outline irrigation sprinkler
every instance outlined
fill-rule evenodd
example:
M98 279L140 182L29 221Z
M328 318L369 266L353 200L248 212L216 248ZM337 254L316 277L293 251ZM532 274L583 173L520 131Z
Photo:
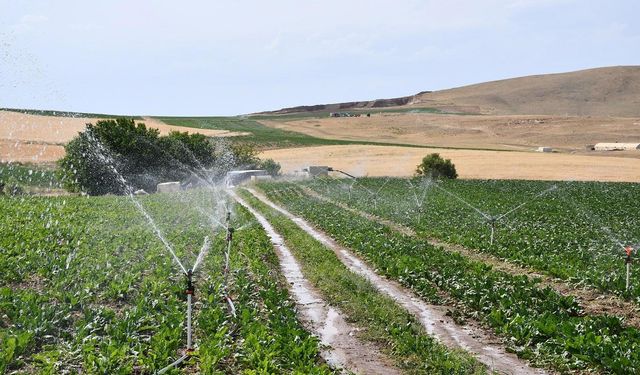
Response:
M624 248L626 255L625 259L626 273L626 290L628 291L630 288L630 284L631 266L633 261L632 257L634 250L636 251L640 248L640 244L635 244L637 245L628 245L624 247Z
M356 179L356 177L352 175L341 170L335 169L331 167L329 167L328 166L327 171L331 171L340 173L345 175L351 178Z
M192 356L194 350L193 345L192 316L193 308L193 300L195 293L195 287L193 281L193 277L198 267L202 262L202 260L209 250L211 246L211 243L208 236L206 236L203 245L192 268L189 269L184 272L186 284L185 290L187 307L186 305L186 330L187 338L186 347L182 356L164 368L158 371L158 374L162 374L178 366Z
M228 280L230 272L230 255L233 238L234 228L230 226L231 213L227 211L226 220L226 239L225 237L226 244L224 272L224 280L223 291L225 300L229 307L229 311L233 317L236 317L236 310L232 300L228 293Z
M515 206L511 209L500 215L494 216L488 215L459 196L447 190L435 183L434 186L476 211L484 220L490 228L490 246L493 246L494 241L497 230L497 224L505 218L515 212L523 208L527 204L538 199L547 194L558 189L557 183L537 194L532 198Z

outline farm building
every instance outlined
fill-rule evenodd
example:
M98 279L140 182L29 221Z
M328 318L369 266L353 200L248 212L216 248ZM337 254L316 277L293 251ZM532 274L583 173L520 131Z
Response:
M302 170L306 172L307 172L310 177L328 176L328 173L330 169L328 166L309 166L306 168Z
M554 150L550 147L538 147L536 151L539 152L544 152L546 153L551 152Z
M597 151L615 151L636 150L640 150L640 143L619 143L599 143L595 144L594 149Z
M267 172L264 170L237 170L233 171L227 172L225 181L227 187L233 187L251 179L251 177L256 176L266 176Z

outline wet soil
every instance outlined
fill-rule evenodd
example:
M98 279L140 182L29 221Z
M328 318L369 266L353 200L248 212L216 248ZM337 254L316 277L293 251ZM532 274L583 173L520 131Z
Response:
M505 374L545 374L544 370L530 367L526 362L520 359L514 354L506 352L499 340L481 328L479 324L472 322L463 327L457 325L449 315L448 307L427 304L412 292L398 283L380 276L362 260L347 249L341 246L325 234L314 228L304 220L294 215L270 201L263 195L252 189L246 189L263 202L292 220L303 230L320 242L335 252L339 259L353 272L366 278L381 292L389 296L418 319L425 328L428 334L435 337L446 346L465 350L471 353L492 371Z
M372 344L363 342L356 337L357 329L346 322L342 314L323 300L320 294L304 276L297 261L285 244L283 238L278 234L267 220L250 206L241 198L232 192L232 197L253 214L269 236L275 249L280 262L282 272L288 283L300 317L307 329L317 336L325 347L321 353L323 357L331 367L362 374L401 374L400 370Z

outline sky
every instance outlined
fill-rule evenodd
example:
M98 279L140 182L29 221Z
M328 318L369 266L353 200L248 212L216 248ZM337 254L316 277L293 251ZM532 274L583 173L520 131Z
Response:
M236 115L293 106L395 97L518 76L570 71L606 66L640 64L640 1L527 0L397 0L217 1L77 0L33 1L0 0L0 107L42 109L130 115Z

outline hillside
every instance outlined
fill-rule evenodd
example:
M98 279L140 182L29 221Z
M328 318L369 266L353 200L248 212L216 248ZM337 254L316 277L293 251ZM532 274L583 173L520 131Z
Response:
M454 112L505 115L547 115L640 117L640 66L619 66L584 70L566 73L536 75L482 83L439 91L425 91L412 96L390 99L296 107L284 109L268 113L275 114L382 108L408 109L429 108L438 109L444 112Z

